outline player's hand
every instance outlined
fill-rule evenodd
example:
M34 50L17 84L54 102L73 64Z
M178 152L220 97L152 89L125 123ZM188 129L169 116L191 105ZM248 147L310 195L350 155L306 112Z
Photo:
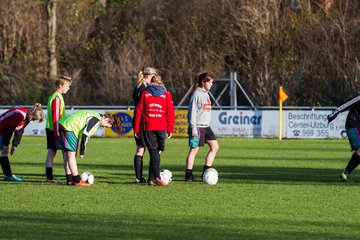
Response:
M195 128L192 132L192 136L196 137L197 135L197 130Z
M167 132L166 135L166 139L170 139L172 137L172 133Z
M140 139L139 135L136 133L133 135L138 139Z
M13 155L15 151L16 147L14 146L12 146L10 152L11 155Z
M85 155L80 155L80 158L83 158L84 156Z
M333 110L332 113L327 116L328 122L329 123L333 121L337 116L339 113L338 111Z

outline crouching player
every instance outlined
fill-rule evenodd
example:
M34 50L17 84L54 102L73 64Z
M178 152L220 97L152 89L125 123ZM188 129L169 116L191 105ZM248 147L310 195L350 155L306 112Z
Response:
M90 186L90 184L83 181L79 175L77 166L76 155L79 141L81 138L80 149L80 158L83 158L86 147L90 136L94 134L98 127L110 127L114 126L119 135L122 132L121 117L116 115L107 114L101 115L95 111L83 110L72 114L59 121L59 130L58 149L62 149L64 156L64 166L66 175L67 185L86 186Z
M1 153L0 162L4 175L4 180L8 181L12 181L21 182L22 179L12 174L11 166L9 160L8 156L9 148L8 148L12 135L14 135L12 142L12 146L10 152L11 155L13 155L16 148L20 143L24 129L29 123L31 121L36 121L42 122L44 118L44 113L40 105L42 104L36 103L32 109L24 108L13 108L0 115L0 147Z

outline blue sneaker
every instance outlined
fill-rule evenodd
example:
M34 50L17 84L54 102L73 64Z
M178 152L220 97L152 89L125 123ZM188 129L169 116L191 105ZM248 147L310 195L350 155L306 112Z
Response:
M23 181L23 179L15 176L16 175L8 176L4 175L4 180L7 181L12 181L19 182Z

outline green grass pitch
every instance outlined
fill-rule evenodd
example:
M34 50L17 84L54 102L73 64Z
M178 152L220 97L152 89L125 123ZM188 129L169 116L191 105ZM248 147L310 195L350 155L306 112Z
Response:
M201 182L187 183L183 181L186 155L188 150L186 139L169 139L165 150L162 154L162 168L172 170L173 180L168 187L160 187L134 184L133 156L135 149L134 139L91 138L83 159L78 158L79 172L90 171L95 175L95 184L90 187L66 186L62 163L61 152L56 156L54 170L55 177L62 181L62 185L49 185L44 183L44 162L46 154L46 139L42 137L24 137L14 156L9 157L14 174L25 179L24 183L11 183L0 180L0 239L183 239L345 239L358 239L360 222L360 174L356 169L351 177L352 183L337 183L337 177L351 155L347 140L294 140L218 138L220 149L214 165L219 172L219 183L214 186L207 185ZM201 148L195 163L195 173L198 180L208 147ZM147 176L148 156L146 153L144 170Z

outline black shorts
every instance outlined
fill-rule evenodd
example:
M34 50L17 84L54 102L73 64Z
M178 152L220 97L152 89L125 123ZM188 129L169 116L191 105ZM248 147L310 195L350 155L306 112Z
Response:
M217 140L215 135L210 127L202 128L197 128L197 136L192 136L191 127L188 128L189 140L189 147L191 148L195 148L199 147L204 146L205 142L207 142L213 140Z
M46 128L46 132L47 144L47 149L51 149L55 150L57 149L55 139L54 132L51 130Z
M144 135L142 131L139 135L139 138L136 138L134 135L135 143L136 141L136 146L138 146L146 148L146 145L144 141Z
M149 149L155 149L159 151L164 151L165 147L166 135L166 131L162 130L160 131L144 131L144 138L146 145Z

